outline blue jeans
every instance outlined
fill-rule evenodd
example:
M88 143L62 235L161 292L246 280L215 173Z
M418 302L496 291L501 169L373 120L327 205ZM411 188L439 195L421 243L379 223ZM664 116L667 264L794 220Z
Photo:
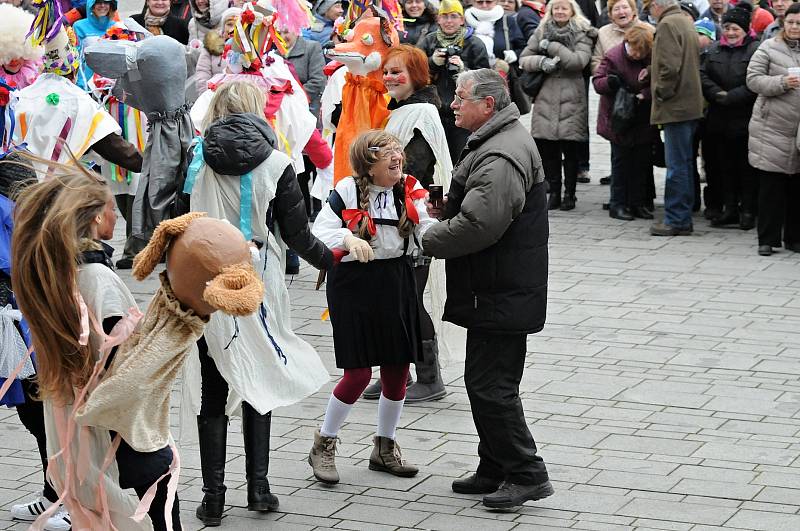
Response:
M697 123L695 120L672 123L663 125L665 136L665 154L667 170L664 199L665 211L664 223L675 228L689 228L692 224L692 210L694 198L693 138Z

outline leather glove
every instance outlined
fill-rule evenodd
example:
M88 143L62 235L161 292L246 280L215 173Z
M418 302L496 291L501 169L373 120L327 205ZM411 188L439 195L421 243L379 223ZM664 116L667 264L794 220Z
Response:
M511 64L517 62L518 58L514 50L505 50L504 53L504 59L506 63Z
M557 70L560 60L559 56L554 58L547 58L543 59L540 65L541 70L546 74L554 73Z
M615 74L611 74L607 76L607 83L610 89L614 91L618 90L622 84L621 79Z
M352 235L349 235L344 238L344 245L347 249L349 253L353 255L360 263L366 263L374 259L374 254L373 250L367 241Z
M726 100L728 95L727 91L720 91L713 96L715 102L717 103L724 104Z
M539 52L544 53L546 54L549 46L551 42L547 39L541 39L539 43L539 47L538 48Z
M434 63L438 66L442 66L445 64L446 60L446 56L444 52L439 52L438 50L433 52L433 54L431 58Z

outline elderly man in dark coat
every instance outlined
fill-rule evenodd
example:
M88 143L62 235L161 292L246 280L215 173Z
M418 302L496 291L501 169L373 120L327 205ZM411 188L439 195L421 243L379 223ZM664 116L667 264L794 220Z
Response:
M525 364L527 335L542 330L545 321L548 266L548 228L544 174L539 153L532 138L519 121L519 111L511 101L504 81L498 73L489 69L479 69L460 74L452 106L457 125L471 132L452 177L451 186L442 212L431 211L445 220L426 231L422 241L426 254L446 259L447 297L443 319L467 329L466 359L464 380L480 442L478 448L480 462L475 475L453 481L454 492L469 494L486 494L482 503L489 508L514 508L529 500L543 499L553 493L544 461L536 452L536 446L526 423L519 395L519 387Z

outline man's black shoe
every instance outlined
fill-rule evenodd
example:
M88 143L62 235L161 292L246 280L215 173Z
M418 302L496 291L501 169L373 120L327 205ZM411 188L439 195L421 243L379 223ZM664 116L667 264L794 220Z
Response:
M133 258L125 257L116 262L116 268L119 270L128 270L132 269L133 262Z
M486 494L493 493L503 484L502 480L483 477L476 473L464 478L453 481L452 486L453 491L460 494Z
M534 485L521 485L508 482L504 482L497 491L484 497L483 504L486 508L495 509L509 509L523 505L527 501L533 501L542 499L550 496L555 492L549 480L544 482Z
M602 185L610 185L611 181L611 176L605 176L607 177L602 177L599 179L599 183Z

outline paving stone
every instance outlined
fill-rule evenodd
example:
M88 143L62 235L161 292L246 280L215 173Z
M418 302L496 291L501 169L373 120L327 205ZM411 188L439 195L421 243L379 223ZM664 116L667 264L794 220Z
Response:
M702 505L647 499L635 499L617 511L617 513L626 516L632 516L649 519L715 525L722 525L735 513L737 509Z
M756 485L747 485L725 482L712 481L704 479L683 479L669 491L669 492L702 496L744 500L752 500L763 488Z
M764 511L740 510L731 519L726 522L726 525L752 530L763 531L795 531L800 528L800 516L775 513L771 513Z
M787 465L794 461L800 454L800 452L783 450L777 450L773 448L763 448L723 443L706 443L696 452L691 456L696 457L715 459L716 458L724 458L733 461L740 461L749 463L783 465Z
M637 436L611 435L598 444L597 448L606 448L638 452L652 454L661 454L683 456L688 456L693 454L701 445L700 443L668 439Z

